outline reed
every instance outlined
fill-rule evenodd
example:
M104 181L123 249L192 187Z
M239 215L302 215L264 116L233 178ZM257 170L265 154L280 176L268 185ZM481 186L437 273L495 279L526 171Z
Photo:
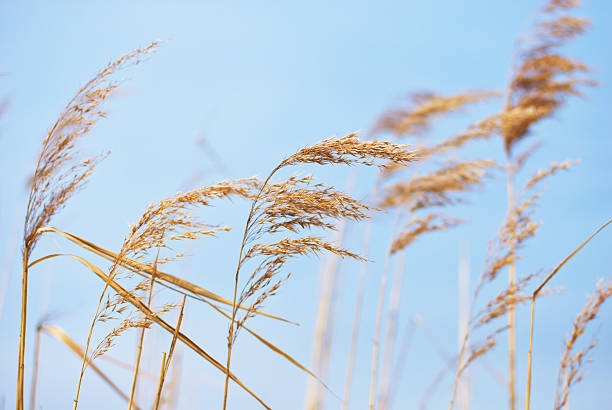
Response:
M223 409L227 407L229 376L232 350L240 329L252 314L251 309L258 309L268 297L274 295L289 275L279 278L284 264L290 258L301 255L328 252L344 258L363 259L359 255L317 237L284 238L277 242L267 243L261 242L267 234L290 233L297 234L305 228L332 229L334 220L363 220L372 208L357 201L349 196L319 183L314 183L312 177L293 176L280 183L271 183L271 179L280 169L298 164L336 164L351 165L355 164L374 165L383 161L395 163L408 164L416 160L415 154L402 146L383 141L359 141L355 133L341 138L330 138L312 146L304 148L282 161L272 170L264 181L256 183L257 193L252 201L250 212L247 218L240 249L235 277L232 316L227 339L228 350L226 367L228 372L225 383L223 402ZM259 261L238 296L239 278L242 267L255 260ZM240 305L250 303L250 309L239 318L236 304Z
M403 222L399 217L403 212L410 215L416 215L397 233L392 233L382 274L379 294L373 350L369 408L374 410L378 367L378 355L381 321L384 301L386 297L386 284L388 260L390 256L399 252L403 254L408 246L425 233L445 230L461 223L460 219L449 217L440 211L430 211L436 208L446 207L465 202L464 195L475 188L482 186L493 168L498 167L494 161L487 159L457 161L447 157L455 154L468 141L486 135L481 132L476 134L465 133L445 139L436 143L420 144L418 151L421 160L420 167L433 159L442 160L442 165L424 173L415 172L407 178L401 179L400 175L401 167L394 166L386 168L382 175L383 195L379 202L380 207L396 209L396 219L394 227ZM458 110L471 103L476 103L495 96L495 92L468 92L452 96L441 96L430 93L415 94L412 99L413 106L409 109L394 109L384 114L374 127L374 132L389 131L399 139L407 136L422 137L428 129L433 119ZM398 272L395 281L398 287L394 289L394 303L391 307L386 352L388 361L392 360L396 334L394 327L397 306L401 293L401 283L402 273ZM385 381L381 395L381 408L387 407L388 387ZM424 216L415 216L425 210L430 212ZM385 371L388 375L391 364L387 364Z
M155 51L161 43L157 41L124 55L117 60L109 64L80 89L63 111L44 139L42 149L37 161L31 184L24 225L22 256L21 324L20 328L16 406L17 410L24 410L24 361L26 334L28 269L30 257L40 236L40 228L48 224L59 210L64 207L69 198L86 184L88 177L105 155L82 160L78 158L77 144L92 128L96 121L105 115L101 108L102 104L118 84L112 81L112 76L115 72L128 66L139 63L141 58Z
M29 273L37 264L69 259L101 280L99 295L95 295L86 339L78 343L61 328L40 321L36 329L29 408L36 409L42 334L48 334L77 354L82 365L74 389L74 410L79 406L87 370L91 370L132 409L149 399L155 410L172 407L180 385L170 379L170 369L176 370L181 342L224 378L222 409L230 407L230 380L264 408L273 406L233 372L238 336L244 332L309 379L306 409L324 408L324 394L335 391L327 384L331 355L330 336L338 323L332 315L337 264L343 259L359 262L360 268L341 408L348 410L355 376L369 379L367 405L370 410L392 409L412 336L419 327L444 363L423 395L420 405L423 410L445 376L454 373L448 408L453 410L467 369L499 347L502 336L507 337L507 375L500 377L511 410L518 406L516 335L522 324L517 318L517 307L531 303L530 345L527 360L526 409L531 407L535 299L560 291L547 286L565 264L611 222L605 223L543 279L541 272L523 272L519 262L524 256L524 248L538 232L542 223L534 217L544 181L572 168L578 161L551 162L523 180L525 166L541 144L524 145L537 130L536 125L556 115L571 96L580 96L584 87L597 85L590 78L587 64L565 55L566 46L589 29L589 20L573 16L579 0L548 0L525 39L517 42L509 80L504 93L480 90L445 95L431 92L413 93L407 101L383 113L373 124L370 140L360 140L356 133L325 139L267 166L267 177L229 180L202 186L191 183L187 189L150 204L129 228L118 249L108 250L92 241L52 226L55 216L86 183L106 154L83 159L78 151L81 142L104 115L103 105L120 83L114 79L117 72L137 64L160 47L159 41L135 50L108 64L77 92L46 135L31 179L23 231L20 330L17 377L16 410L24 410L25 362ZM467 274L461 284L461 295L472 294L470 301L462 300L458 352L446 352L422 320L412 319L398 354L402 288L412 284L403 277L416 242L466 223L454 206L468 204L501 173L505 180L505 217L489 245L480 277L472 291ZM313 368L309 368L251 325L250 319L260 315L284 324L292 322L282 313L266 313L266 305L291 277L286 263L303 256L329 254L333 265L321 273L328 285L321 294L313 348ZM232 273L213 272L231 284L231 295L216 294L209 286L193 283L162 266L185 256L178 249L194 240L217 240L232 227L199 218L197 212L225 200L239 200L248 206ZM600 281L574 321L563 347L553 408L567 408L572 387L583 379L584 367L597 342L581 343L605 302L612 296L612 283ZM370 198L363 201L299 171L314 165L377 167L379 171ZM222 360L214 357L183 323L187 299L212 310L227 325L226 352ZM112 359L109 352L129 333L137 334L137 352L134 364L117 363L131 371L131 384L124 389L97 365L96 359ZM372 241L371 218L378 211L394 215L392 231L384 238L383 265L374 290L365 286ZM354 375L366 292L377 295L369 373ZM466 111L471 105L489 103L502 95L502 107L449 135L436 136L434 125L445 117ZM168 350L163 352L157 377L142 372L142 350L151 343L149 328L156 326L172 338ZM38 256L36 246L45 233L69 242L85 255L54 253ZM368 221L360 253L343 244L345 224ZM501 157L502 164L488 157L468 158L464 151L471 143L486 143L492 158ZM148 398L135 395L143 376L157 380ZM228 166L208 147L204 150L219 172L226 173ZM165 317L179 309L175 325ZM493 139L502 146L499 155L494 154ZM392 279L389 271L392 261L396 263ZM5 114L5 104L0 102L0 116ZM490 299L481 300L486 287ZM460 407L468 409L469 398ZM507 272L507 283L499 283ZM334 240L328 232L337 230Z

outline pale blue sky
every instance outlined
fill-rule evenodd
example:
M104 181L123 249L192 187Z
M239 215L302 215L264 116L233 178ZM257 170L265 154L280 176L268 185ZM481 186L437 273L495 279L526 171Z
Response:
M106 104L107 116L82 143L85 154L113 150L84 191L77 194L52 224L116 250L128 229L148 204L181 190L194 173L201 171L201 185L222 179L264 175L285 156L325 137L359 131L365 135L378 115L411 92L426 90L449 94L469 89L505 89L515 38L526 29L539 2L451 1L268 3L234 2L1 2L0 16L0 96L11 101L0 122L0 269L10 268L8 283L0 282L5 297L0 324L0 408L14 406L19 307L19 264L15 241L22 229L27 181L45 133L69 99L102 66L126 52L157 39L170 40L143 64L125 72L120 93ZM540 234L528 244L518 268L525 273L554 266L612 214L611 163L608 121L612 107L612 52L610 48L612 4L587 0L578 13L591 19L594 27L568 50L592 66L600 87L586 90L586 99L572 99L556 116L537 127L534 137L545 141L524 175L553 160L581 158L582 164L550 181L535 218L544 221ZM488 241L494 236L505 212L505 182L500 172L483 191L471 196L472 206L458 208L456 214L471 222L449 234L425 237L408 250L400 324L402 330L414 314L422 316L449 352L456 348L456 272L460 241L469 242L472 282L480 275ZM566 291L539 304L534 374L534 408L551 408L562 341L598 277L611 277L609 252L612 234L606 231L567 266L555 283ZM58 315L55 322L83 343L101 283L72 262L59 260L38 267L31 276L28 346L32 347L35 323L45 311ZM306 257L289 266L294 276L266 308L301 323L298 328L256 318L251 325L305 364L309 364L316 306L318 259ZM241 334L232 370L276 409L301 408L307 380L301 372ZM234 226L235 231L218 239L203 241L192 248L191 268L174 267L193 281L224 295L230 296L239 235L247 208L237 201L220 204L202 217ZM366 407L377 288L392 215L378 215L373 233L374 238L351 409ZM80 362L57 341L44 337L38 403L44 410L70 407ZM608 408L612 398L609 369L612 346L612 307L606 306L594 328L601 339L585 381L575 389L571 408ZM328 383L333 393L342 396L358 270L354 263L342 266L336 330ZM395 408L417 408L422 393L443 364L422 332L417 332L411 345ZM184 350L179 408L220 408L223 375ZM217 358L225 357L225 323L194 302L187 307L185 329ZM483 366L473 367L473 409L504 407L504 392ZM80 409L113 408L122 404L91 372L87 375ZM436 137L448 136L473 120L499 109L499 100L470 109L468 116L454 116L433 129ZM518 318L518 380L522 404L528 333L528 311L521 309ZM303 169L343 189L353 170L310 167ZM36 250L37 254L78 251L59 237L47 237ZM144 368L155 374L167 341L158 332ZM196 136L203 135L226 167L219 171L197 149ZM355 197L366 198L374 178L373 170L359 169ZM468 154L503 159L499 140L471 148ZM230 409L259 408L251 398L233 387ZM429 408L446 408L451 377L445 377ZM124 338L113 354L133 361L135 336ZM349 227L347 245L359 250L363 225ZM489 359L504 374L504 342ZM129 373L102 364L123 385L129 384ZM326 408L340 408L340 401L329 394ZM29 368L33 350L27 350Z

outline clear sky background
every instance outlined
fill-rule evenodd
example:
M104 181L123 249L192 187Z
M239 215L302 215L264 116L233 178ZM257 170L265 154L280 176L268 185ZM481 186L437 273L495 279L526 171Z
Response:
M473 89L505 90L515 39L528 28L540 1L450 1L261 3L243 2L0 2L0 97L9 101L0 123L0 409L14 406L19 327L20 287L19 250L27 187L45 133L74 93L108 62L155 39L170 40L142 64L118 75L127 80L105 106L108 115L81 144L88 155L112 150L83 191L76 194L52 224L112 249L119 249L130 224L136 221L147 205L187 187L190 181L208 185L223 179L265 175L284 157L323 138L358 131L365 137L378 115L412 92L426 90L447 94ZM612 214L611 165L609 121L612 110L612 25L612 3L588 0L577 13L592 20L594 27L567 50L593 67L599 87L586 90L584 99L573 98L555 117L538 125L531 139L545 142L519 180L551 161L580 157L581 165L549 180L535 218L544 222L539 235L528 243L518 269L523 274L553 267ZM482 191L470 196L472 205L459 207L452 213L471 222L446 234L426 236L408 250L400 317L400 342L412 316L419 315L448 354L457 349L457 268L461 243L468 247L473 286L483 268L487 245L503 220L506 200L503 173L498 173ZM566 289L538 304L534 372L534 408L551 408L563 339L598 279L611 277L611 231L605 232L568 265L553 284ZM29 393L35 324L45 313L83 344L103 284L70 260L57 260L38 266L31 274L26 380ZM287 266L293 276L266 309L300 323L298 327L257 318L250 325L303 362L309 365L318 293L318 269L326 260L308 257ZM247 207L237 201L224 202L200 215L207 221L235 226L235 231L214 240L204 240L186 249L192 256L171 268L196 283L228 297L232 292L234 266ZM302 408L308 378L296 368L241 333L231 369L276 409ZM376 300L384 252L392 226L392 215L376 215L351 406L361 410L367 403ZM328 384L327 409L339 408L342 394L359 268L357 264L342 264ZM70 408L81 362L59 342L45 336L42 341L38 409ZM573 390L571 408L612 408L610 361L612 354L612 306L606 306L592 327L601 342L592 355L585 381ZM423 392L445 363L425 332L417 329L410 344L394 408L418 408ZM183 349L178 408L221 408L224 376L189 351ZM470 375L473 409L504 408L506 395L490 369L506 374L505 337L486 363L475 365ZM225 358L226 324L204 307L192 302L187 305L184 330L217 358ZM366 199L376 175L374 169L300 168L343 190L355 178L354 196ZM116 408L124 404L90 371L86 376L80 409ZM435 139L451 135L474 120L500 109L501 101L491 101L442 122L433 129ZM520 405L523 405L528 334L528 309L518 310L518 378ZM145 350L145 370L156 375L168 338L153 331L149 349ZM501 141L495 140L470 148L466 155L503 160ZM41 241L36 254L80 251L62 239L50 236ZM132 362L135 356L136 333L124 337L110 354ZM447 374L429 402L431 408L446 408L453 376ZM232 387L230 409L259 408L252 398ZM364 224L347 226L346 246L360 250ZM130 373L99 362L123 386L129 385ZM197 143L202 135L208 145L205 153ZM140 394L147 403L144 386Z

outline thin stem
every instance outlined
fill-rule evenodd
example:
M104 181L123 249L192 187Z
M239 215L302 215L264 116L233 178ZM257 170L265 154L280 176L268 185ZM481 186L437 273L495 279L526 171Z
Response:
M511 304L508 308L508 323L509 327L508 338L509 379L509 387L510 400L509 404L510 410L515 410L516 406L515 372L516 332L516 322L515 305ZM514 182L515 168L511 158L508 155L507 170L507 213L510 218L513 213L514 203ZM512 260L509 266L508 283L510 289L514 288L516 284L516 269L515 262Z
M109 282L107 282L104 287L99 300L96 311L93 318L88 334L88 336L82 360L82 365L77 386L77 388L74 401L73 410L77 410L78 402L82 381L86 367L89 361L87 358L91 341L92 336L94 327L97 320L105 293L109 286ZM109 280L112 275L112 271L109 276Z
M534 321L535 300L538 294L541 290L564 265L589 242L602 230L612 223L612 219L610 219L597 230L559 264L553 270L532 293L531 310L530 341L529 345L528 358L527 381L525 410L530 410L530 400L532 372L532 349L533 343Z
M160 402L161 394L165 376L166 356L166 352L163 352L160 372L157 392L155 401L153 409L158 410Z
M128 405L128 410L131 410L133 405L135 392L136 388L139 369L142 351L142 346L143 344L146 327L142 327L141 331L137 351L136 365L135 366L132 385ZM149 288L148 302L147 307L150 308L153 290L154 285L155 281L155 273L151 277L150 290ZM157 263L157 258L154 266L156 269ZM158 253L159 256L159 250Z
M234 341L234 328L237 311L237 293L240 269L242 264L242 259L252 218L253 218L255 212L255 208L267 184L273 175L283 166L285 161L272 170L262 185L257 195L252 204L250 212L246 222L241 245L235 277L234 289L232 307L232 314L228 337L228 350L226 368L226 375L224 389L223 406L223 410L226 410L228 393L228 389L230 374L230 368L232 349Z
M407 325L404 335L397 361L394 368L392 382L390 383L389 392L387 403L388 408L392 409L397 390L397 389L400 384L407 359L407 355L414 333L415 327L412 323Z
M427 410L427 403L429 399L433 394L445 375L452 367L456 359L455 357L450 357L452 358L447 358L444 365L435 376L432 381L426 389L420 401L419 406L420 410Z
M338 274L338 263L339 255L330 255L325 263L321 265L319 273L320 280L320 293L315 325L314 336L313 340L312 367L317 374L319 378L326 378L329 367L329 360L333 336L334 318L335 305L337 300ZM322 390L320 380L309 379L305 409L310 410L320 409L324 407L325 394ZM335 243L342 244L345 233L346 221L342 221L338 224L334 240Z
M113 265L109 273L108 278L102 291L100 297L88 334L87 342L85 348L82 361L82 365L74 401L73 410L77 410L78 402L82 381L86 367L91 360L87 359L94 327L100 313L100 308L102 304L104 296L108 288L111 284L110 281L114 278L114 274L123 257L120 251L114 260ZM152 272L152 277L155 275Z
M466 351L467 351L470 334L470 327L471 325L477 298L484 283L482 275L479 282L477 285L473 295L463 333L464 336L457 357L457 364L450 402L449 406L449 410L453 410L459 379L464 369L462 362Z
M370 388L369 407L370 410L374 409L378 360L379 343L382 314L384 299L386 292L387 272L391 254L391 244L394 238L395 230L398 224L401 212L399 207L396 213L389 245L384 264L379 293L376 321L376 325L373 349L372 363L371 380Z
M166 375L169 369L171 359L172 359L178 335L182 322L184 309L186 300L186 296L184 296L183 299L179 316L173 337L170 348L168 356L165 362L163 363L162 372L160 376L156 398L155 403L154 410L157 410L160 402L162 390Z
M49 226L41 227L37 232L40 234L51 232L56 233L89 251L133 272L144 277L150 277L153 273L153 268L149 265L131 259L121 254L114 253L80 237ZM232 302L194 284L180 278L156 269L155 270L158 284L181 294L187 294L188 297L203 301L207 298L230 306ZM251 312L278 320L297 325L297 324L286 319L256 310L251 310L246 307L238 305L238 309L248 310ZM29 264L30 269L35 264L49 258L58 255L48 255Z
M83 349L75 343L64 331L57 327L53 326L46 326L42 325L40 329L61 342L80 358L83 359ZM120 388L93 363L88 360L88 365L101 379L127 403L129 399L128 395L121 391ZM117 361L114 363L123 366L126 364ZM135 405L136 410L140 409Z
M18 369L17 386L16 409L19 410L23 410L24 406L24 398L23 394L24 390L24 362L25 346L26 328L27 306L27 294L28 272L28 263L29 257L28 252L28 248L24 246L22 265L22 291L21 295L22 299L20 332L19 347Z
M462 241L460 245L460 252L458 264L458 349L461 349L461 344L464 338L465 325L468 321L469 309L470 267L469 254L469 247L468 242ZM460 380L461 383L458 387L459 390L458 395L459 405L461 410L465 410L469 409L470 401L470 385L469 376L467 373L464 380Z
M533 343L534 321L535 297L536 296L532 295L531 302L531 315L530 334L530 338L528 354L527 384L526 393L526 410L529 410L530 406L531 381L532 375L532 353Z
M76 255L70 254L65 254L86 266L117 293L122 298L127 302L137 308L140 312L144 313L147 319L156 323L168 332L174 334L176 329L149 309L142 301L120 285L112 278L104 273L97 267L86 260ZM224 366L183 333L178 331L178 339L224 374L228 373ZM264 401L248 388L233 374L229 372L231 379L254 398L263 406L267 409L271 409Z
M367 261L361 261L360 274L354 318L351 342L345 385L344 398L342 404L342 410L346 410L349 402L352 379L359 331L361 312L363 304L363 298L365 282L365 278L367 270ZM365 231L362 249L362 254L364 258L367 258L369 247L369 243L371 235L371 219L369 219Z
M30 410L35 410L36 395L39 363L40 347L40 335L42 327L42 322L37 327L36 331L35 346L34 358L33 363L33 371L31 384L30 399Z
M399 252L399 256L396 260L396 263L394 276L388 316L387 331L381 373L381 390L379 396L381 403L381 409L387 409L388 405L391 371L394 354L394 349L397 336L397 325L399 313L399 308L401 297L401 292L403 279L403 275L405 268L405 259L406 253L404 248Z

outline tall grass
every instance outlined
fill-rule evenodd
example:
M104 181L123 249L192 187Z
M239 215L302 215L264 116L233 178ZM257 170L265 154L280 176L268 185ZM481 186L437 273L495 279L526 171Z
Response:
M326 254L359 262L360 270L346 364L343 396L338 406L349 409L353 382L359 377L367 386L368 401L354 405L379 410L392 409L412 332L422 331L435 340L422 320L413 320L399 354L401 302L415 242L427 240L467 222L456 205L479 201L479 193L490 186L501 173L505 178L505 218L488 246L486 262L459 325L460 344L456 355L441 351L445 364L423 396L422 409L444 376L454 373L448 408L453 409L466 369L489 354L499 343L501 335L507 331L507 380L503 380L509 410L516 410L518 399L516 336L523 323L517 319L517 305L531 303L531 335L527 361L526 410L531 403L535 300L558 290L545 287L567 261L609 224L610 220L542 280L540 273L522 272L518 263L525 247L538 231L541 223L535 219L536 204L543 193L542 182L578 163L571 160L544 165L520 187L517 177L538 146L523 147L522 142L537 131L536 125L557 113L569 96L580 95L583 86L594 85L587 65L562 54L565 45L588 29L589 21L569 14L580 4L575 0L551 0L544 6L526 40L517 44L512 71L505 93L481 90L448 95L428 92L414 93L406 103L382 114L371 129L372 139L361 140L356 133L330 138L300 149L271 166L261 165L267 176L221 181L174 194L149 205L125 235L118 251L110 251L89 240L50 225L57 214L85 183L105 154L82 160L78 148L81 141L105 114L101 107L118 85L113 76L157 50L159 41L133 51L108 64L76 93L45 137L30 185L23 234L20 330L17 377L16 410L24 410L25 364L29 271L40 263L71 259L104 282L87 327L87 340L77 341L60 327L41 321L37 327L29 408L37 406L42 333L50 335L75 352L82 364L74 388L73 410L78 408L88 368L97 374L132 410L145 408L136 392L144 377L154 380L155 388L144 391L155 410L170 406L164 389L179 342L191 349L199 359L213 366L224 385L220 407L227 410L232 404L231 380L263 408L273 408L274 398L263 397L233 372L238 337L243 331L310 379L305 407L315 410L325 407L324 395L333 389L327 385L332 328L338 323L330 319L331 291L322 297L313 344L314 369L310 369L282 348L251 328L249 319L261 315L284 325L291 321L283 315L266 312L265 305L289 282L288 262L301 256ZM174 248L205 237L216 241L232 228L221 223L201 220L196 211L230 198L247 204L233 271L221 277L231 284L231 296L224 296L165 271L165 264L185 256ZM610 282L601 282L573 323L561 357L554 409L566 408L572 387L583 378L583 369L595 341L580 349L577 343L612 293ZM362 201L310 176L291 171L323 165L377 167L378 173L370 198ZM187 302L208 307L227 325L226 354L220 359L189 335L190 330L183 325ZM95 363L100 358L112 359L109 353L129 332L138 332L135 365L122 364L131 371L130 385L122 387ZM432 130L437 123L478 103L490 107L501 94L504 106L454 134L438 137ZM154 353L162 359L157 376L148 375L143 367L143 349L151 343L149 327L159 327L171 340L167 351ZM38 240L45 234L54 234L79 246L86 256L58 253L34 257ZM343 246L344 226L368 220L360 253ZM355 374L358 339L367 330L369 373ZM369 268L372 240L384 242L383 267L377 272ZM391 232L380 238L372 238L372 218L394 218ZM373 329L365 328L363 321L364 297L376 296ZM468 145L482 142L492 155L466 158ZM367 271L379 281L375 289L365 287ZM174 326L166 317L177 310L179 316ZM499 141L504 164L491 159L499 157ZM335 240L327 239L330 232L338 229ZM396 261L392 281L388 270ZM507 284L498 282L507 271ZM418 375L418 369L411 369L410 376ZM106 266L92 262L94 256ZM469 407L468 394L462 406ZM482 302L485 293L494 295Z

